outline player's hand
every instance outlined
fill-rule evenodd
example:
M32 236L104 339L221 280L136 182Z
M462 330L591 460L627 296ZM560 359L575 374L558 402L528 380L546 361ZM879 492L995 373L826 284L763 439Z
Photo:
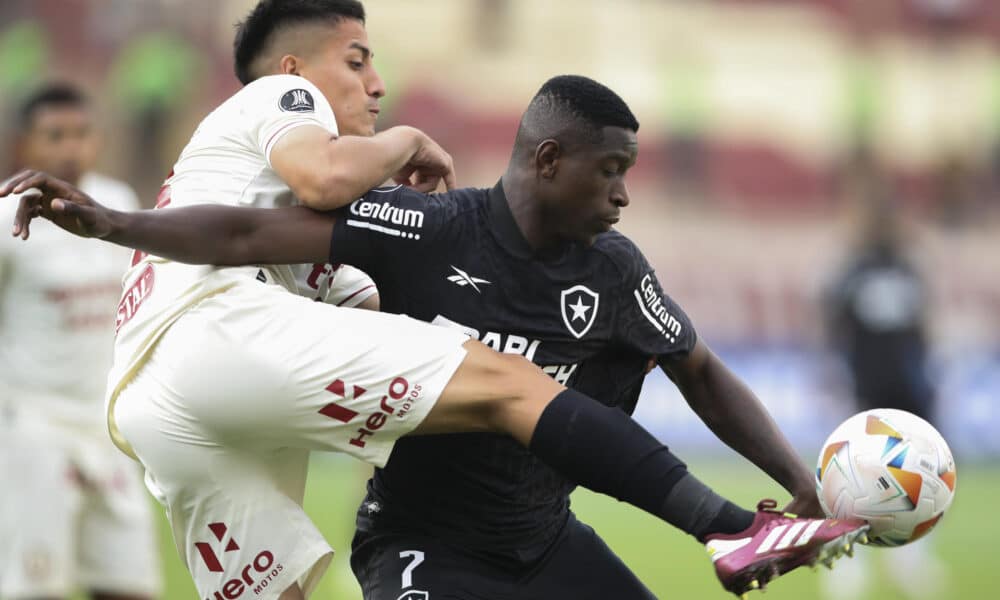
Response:
M792 502L787 505L782 512L792 513L804 518L825 518L826 516L819 501L815 488L809 488L798 493L794 496Z
M64 230L82 237L105 237L111 232L111 226L106 209L73 185L40 171L25 170L12 177L0 185L0 198L13 194L21 194L11 234L26 240L30 237L30 221L39 216L48 219Z
M406 185L424 193L430 193L437 189L443 180L447 190L456 188L456 179L452 157L428 136L422 134L420 147L404 168L397 173L392 179L397 183Z

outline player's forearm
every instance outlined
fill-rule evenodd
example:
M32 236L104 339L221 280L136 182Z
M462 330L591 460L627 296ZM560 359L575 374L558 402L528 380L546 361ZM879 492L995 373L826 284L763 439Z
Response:
M395 127L372 137L344 136L329 142L322 160L324 167L316 171L319 177L304 185L291 185L302 205L318 210L332 210L344 206L357 199L371 189L379 186L402 170L421 147L422 132L411 127Z
M304 208L275 209L271 210L204 205L163 210L129 212L109 211L110 232L103 240L183 263L227 266L323 262L327 260L329 241L334 221L332 216L319 214Z
M723 362L706 348L707 355L694 376L683 377L678 382L685 399L702 420L722 441L759 467L792 494L797 495L813 488L812 475L759 399Z

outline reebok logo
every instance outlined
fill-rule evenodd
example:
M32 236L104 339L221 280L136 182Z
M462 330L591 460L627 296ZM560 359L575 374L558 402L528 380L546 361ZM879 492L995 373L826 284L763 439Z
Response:
M461 287L470 286L478 292L476 293L482 293L477 284L491 284L491 282L484 279L471 276L466 272L452 265L449 266L457 273L447 277L447 280Z
M676 342L682 331L681 323L669 313L663 303L661 294L658 290L651 272L642 278L639 289L634 290L634 296L645 318L666 338L671 342Z

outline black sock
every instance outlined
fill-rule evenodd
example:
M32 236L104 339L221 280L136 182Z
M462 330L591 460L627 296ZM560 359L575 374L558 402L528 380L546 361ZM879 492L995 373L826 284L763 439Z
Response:
M671 515L678 522L670 521L702 542L708 535L737 533L750 527L754 519L754 513L743 509L718 495L689 473L676 483L669 493L665 501L664 512Z
M704 542L707 536L713 534L734 534L748 529L754 521L755 513L742 508L726 500L716 517L700 531L692 533L700 541Z
M689 474L685 465L654 437L621 410L605 406L580 393L567 389L556 396L543 412L532 436L530 449L534 454L567 477L590 489L629 503L662 519L702 540L705 535L725 532L749 518L752 523L753 514L741 509L719 497ZM750 526L748 521L745 526L731 531L736 532Z

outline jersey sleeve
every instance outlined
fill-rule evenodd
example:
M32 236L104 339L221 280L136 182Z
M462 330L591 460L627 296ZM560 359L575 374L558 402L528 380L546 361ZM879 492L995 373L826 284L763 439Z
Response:
M697 335L693 325L683 309L664 292L654 271L637 247L629 241L625 240L622 259L624 263L625 285L620 296L615 328L616 342L645 355L661 358L687 355L695 346Z
M377 274L386 272L391 266L408 264L438 250L446 241L450 232L449 224L455 212L455 204L448 194L427 195L404 186L373 189L351 204L336 211L337 217L331 241L329 262L352 265L372 275L377 283Z
M335 276L330 285L330 289L324 301L328 304L345 307L356 307L378 292L373 280L365 272L344 263L335 271Z
M270 165L270 153L276 143L289 132L298 127L309 125L321 127L331 132L334 136L338 135L337 123L332 110L322 93L310 82L302 77L290 75L275 75L261 78L248 85L243 91L241 115L248 127L253 141Z

